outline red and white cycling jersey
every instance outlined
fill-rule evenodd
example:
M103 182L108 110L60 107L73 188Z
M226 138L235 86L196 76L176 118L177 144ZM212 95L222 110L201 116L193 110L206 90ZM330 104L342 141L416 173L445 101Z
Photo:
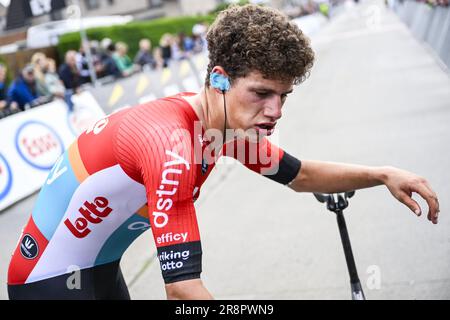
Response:
M167 283L200 277L202 252L194 202L199 195L201 187L215 165L207 165L202 156L207 144L203 143L194 129L194 123L199 120L191 106L182 97L185 93L119 111L97 122L95 126L81 135L61 156L55 164L41 190L36 204L28 223L24 229L9 266L8 281L10 285L29 283L72 272L74 266L83 269L119 260L126 249L138 236L151 227L164 279ZM249 161L247 156L241 161L250 169L283 184L290 182L300 170L300 162L272 144L265 138L256 145L256 152L263 150L270 163L258 161ZM243 145L250 151L250 143L243 141L235 141L225 146L228 151Z

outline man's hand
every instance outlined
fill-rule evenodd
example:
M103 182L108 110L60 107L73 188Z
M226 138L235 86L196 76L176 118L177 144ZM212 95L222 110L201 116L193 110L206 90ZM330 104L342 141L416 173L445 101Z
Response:
M439 205L436 194L432 189L426 179L410 172L389 166L377 167L364 166L351 164L329 162L310 160L303 160L301 168L298 175L288 186L298 192L338 193L372 187L385 184L394 197L404 204L420 217L422 211L419 205L411 197L413 192L417 193L426 200L429 208L428 215L428 219L436 225L438 221Z
M18 105L18 103L16 101L12 101L10 104L10 108L11 110L15 110L19 108Z
M417 216L421 215L422 211L418 203L412 199L412 192L418 193L427 203L429 208L428 213L428 220L432 221L434 224L438 224L439 204L437 196L426 179L410 172L392 167L386 168L386 173L384 183L393 196L413 211Z

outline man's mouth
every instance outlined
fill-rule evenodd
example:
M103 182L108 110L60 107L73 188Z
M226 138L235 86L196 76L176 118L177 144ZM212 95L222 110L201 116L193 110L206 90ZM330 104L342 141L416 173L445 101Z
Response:
M275 129L276 122L268 122L264 123L259 123L255 125L255 127L257 131L258 134L267 135L271 135L274 131L274 127Z

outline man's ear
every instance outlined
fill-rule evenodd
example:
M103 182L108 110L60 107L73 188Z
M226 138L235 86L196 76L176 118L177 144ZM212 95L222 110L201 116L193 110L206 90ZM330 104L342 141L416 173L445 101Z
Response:
M228 77L228 75L225 70L222 66L214 66L211 72L212 73L217 73L222 75L226 77Z
M216 92L217 93L222 93L222 94L229 90L231 86L229 78L224 69L220 66L215 66L212 70L209 77L210 77L209 82Z

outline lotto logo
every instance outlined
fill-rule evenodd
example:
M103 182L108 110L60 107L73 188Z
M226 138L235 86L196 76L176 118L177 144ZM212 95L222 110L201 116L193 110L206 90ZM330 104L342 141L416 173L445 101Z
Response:
M67 227L75 237L79 238L83 238L87 236L91 231L88 227L90 223L95 224L99 224L104 220L101 218L106 218L113 210L108 206L109 202L105 197L96 197L93 203L85 201L83 206L78 209L79 213L83 216L76 219L73 224L68 218L64 222Z
M160 263L161 265L161 269L164 271L178 269L182 268L184 265L184 261L188 260L190 255L190 251L189 250L181 251L176 251L174 252L173 250L169 252L165 251L163 251L159 256Z

